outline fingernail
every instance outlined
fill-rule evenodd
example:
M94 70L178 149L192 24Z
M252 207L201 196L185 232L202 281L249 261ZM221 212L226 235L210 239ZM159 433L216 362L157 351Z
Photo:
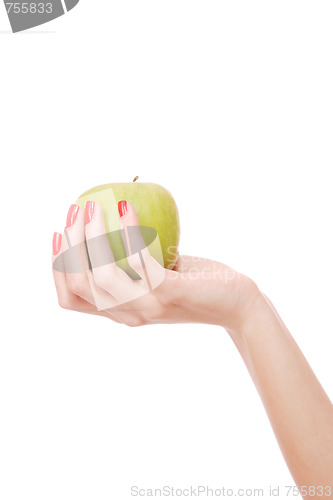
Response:
M53 254L54 256L58 254L60 250L62 238L62 235L59 233L55 232L53 236Z
M66 229L72 226L74 223L78 214L79 206L72 204L68 212L67 216L66 225Z
M84 215L85 219L85 223L87 224L92 220L94 213L95 206L95 202L93 201L87 201L85 207L85 213Z
M118 209L120 217L123 217L127 212L127 201L123 200L118 202Z

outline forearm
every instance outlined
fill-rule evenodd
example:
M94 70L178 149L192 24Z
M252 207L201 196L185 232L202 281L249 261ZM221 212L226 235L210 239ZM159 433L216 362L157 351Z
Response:
M290 471L297 485L333 486L333 406L293 338L266 297L261 295L257 300L249 316L239 331L228 331L239 351L257 388L269 418L280 447Z

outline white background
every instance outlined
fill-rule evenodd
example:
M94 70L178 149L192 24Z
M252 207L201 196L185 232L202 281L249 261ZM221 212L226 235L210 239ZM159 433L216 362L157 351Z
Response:
M160 183L171 191L179 207L182 230L180 252L214 258L250 275L272 300L331 398L333 394L332 360L333 334L332 305L332 214L333 52L332 2L268 1L94 1L83 0L67 15L30 32L11 35L4 7L0 5L1 220L2 298L0 352L0 496L2 500L83 500L130 499L130 486L148 487L201 485L235 488L280 486L280 498L286 498L283 486L293 484L254 386L232 342L221 328L198 325L153 326L130 329L100 318L59 309L50 268L52 233L63 230L68 208L81 192L100 183L139 180Z

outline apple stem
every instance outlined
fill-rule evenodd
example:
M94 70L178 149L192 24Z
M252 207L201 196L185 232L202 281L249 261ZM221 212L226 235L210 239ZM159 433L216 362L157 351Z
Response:
M138 180L139 176L136 176L133 180L133 182L136 182Z

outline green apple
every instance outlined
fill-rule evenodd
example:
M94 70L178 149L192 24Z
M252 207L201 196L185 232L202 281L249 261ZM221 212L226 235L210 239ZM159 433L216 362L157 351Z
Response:
M114 183L97 186L83 193L75 203L84 209L86 201L94 201L101 205L103 210L106 228L115 259L119 267L132 274L129 270L124 247L120 232L118 201L125 200L132 204L138 216L143 238L152 256L163 266L171 270L177 259L180 229L178 210L175 202L169 191L158 184L134 182L128 183Z

